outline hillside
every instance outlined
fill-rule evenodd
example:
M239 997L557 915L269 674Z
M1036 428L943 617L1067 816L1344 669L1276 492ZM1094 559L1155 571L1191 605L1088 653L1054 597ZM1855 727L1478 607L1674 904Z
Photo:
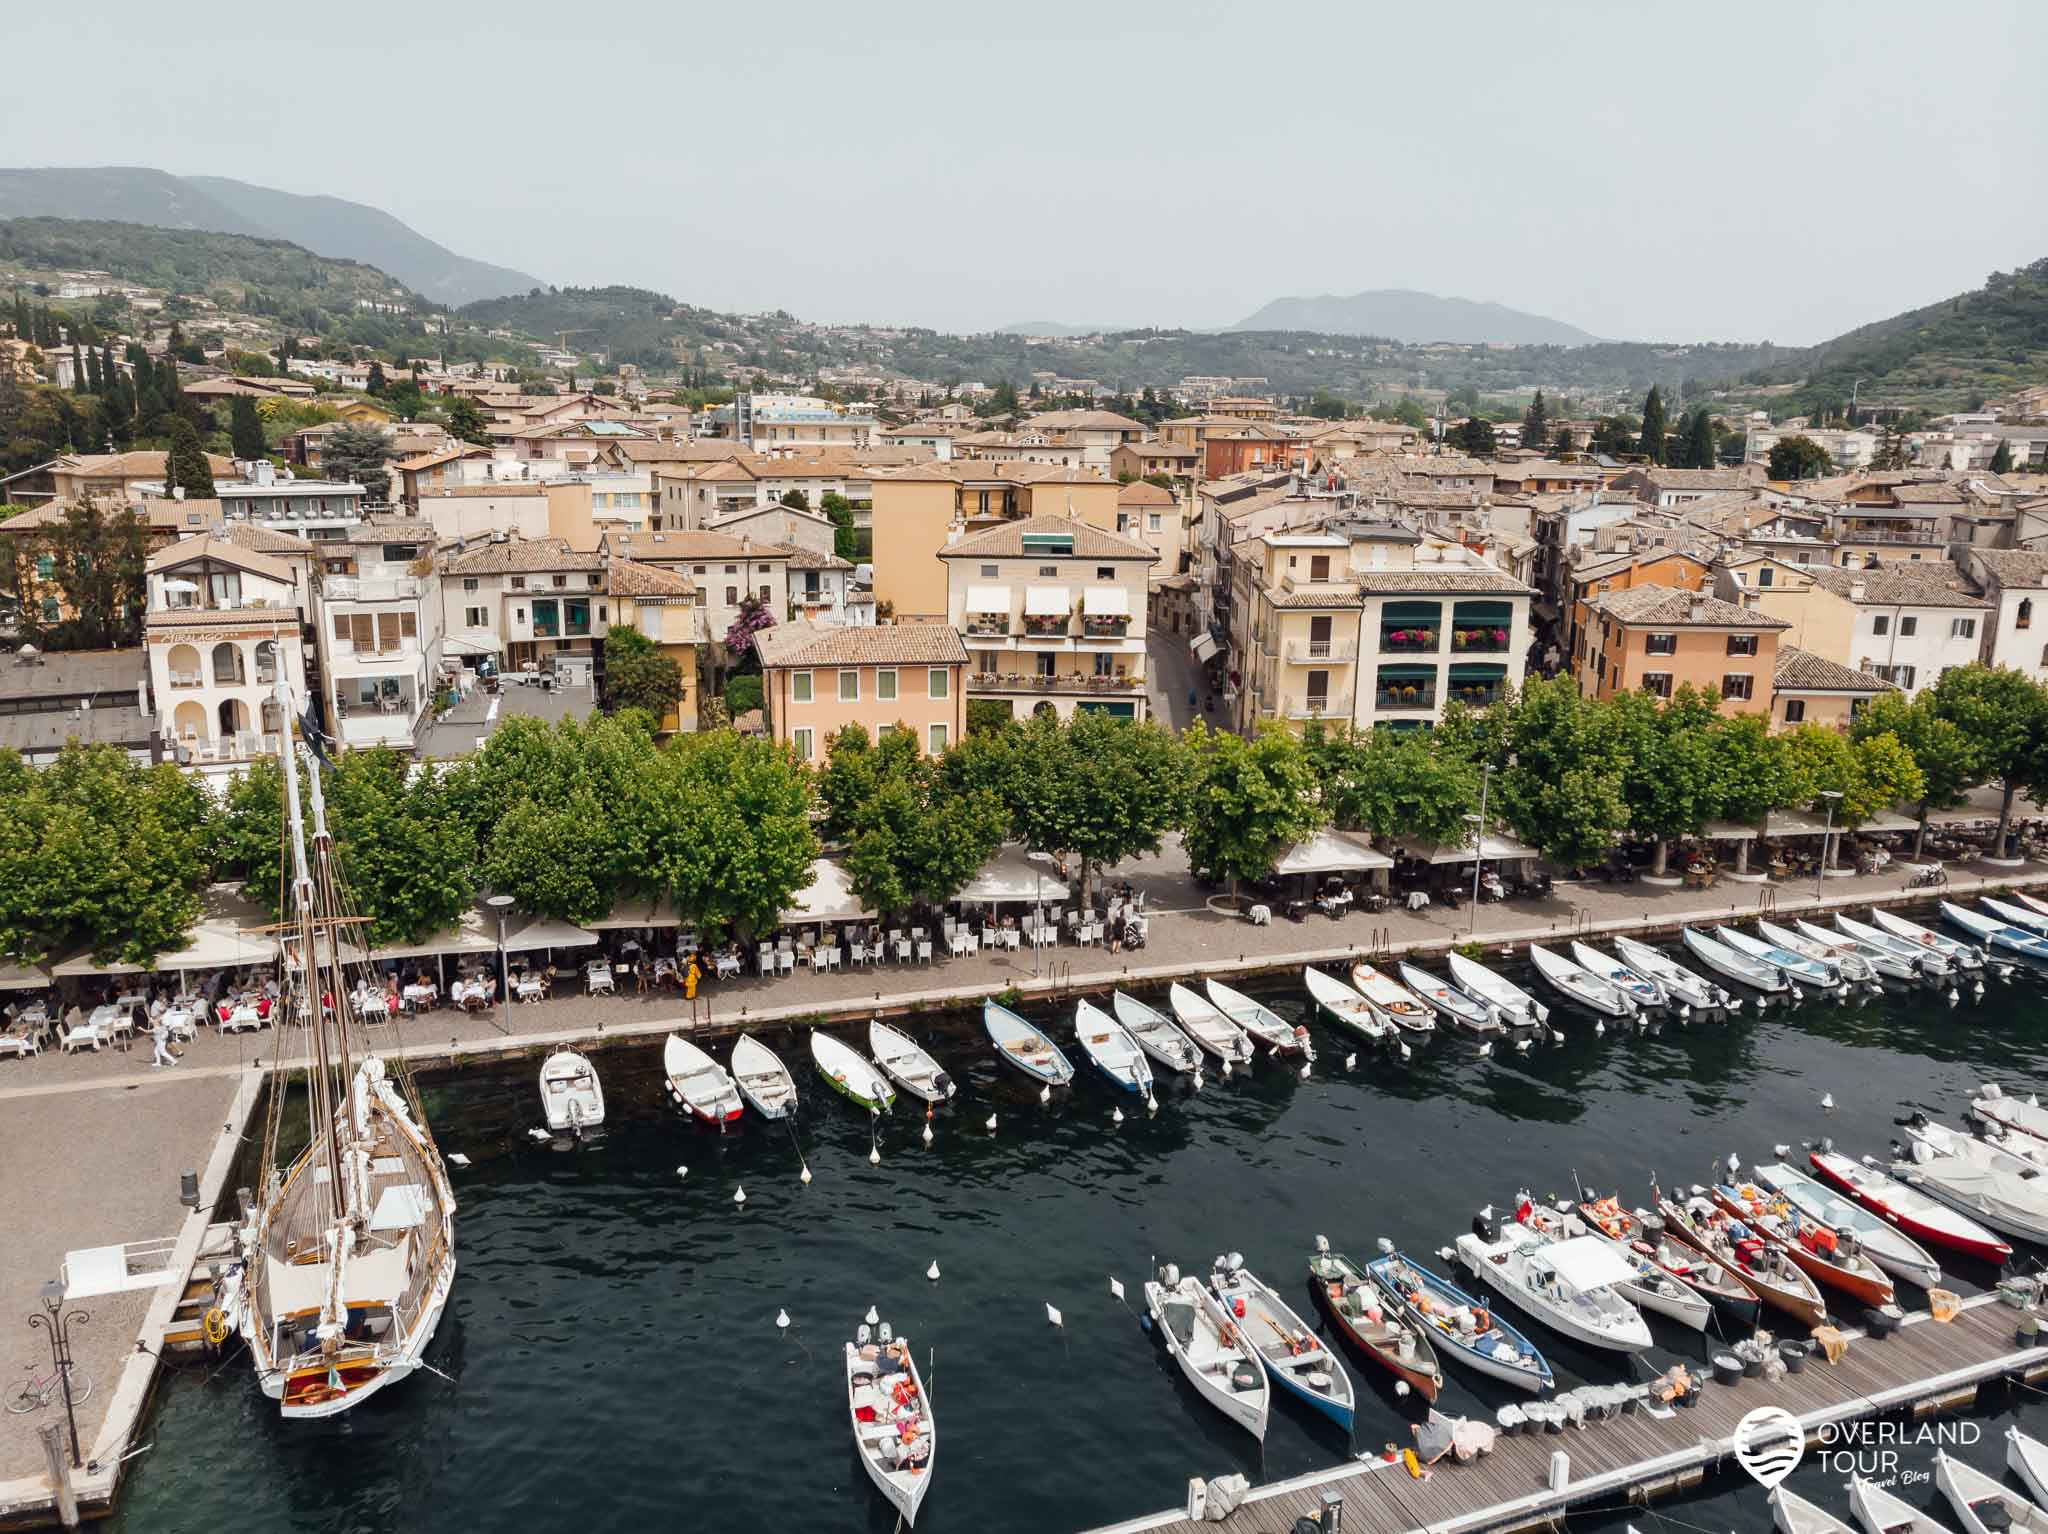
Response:
M2026 385L2048 382L2048 257L2010 273L1992 273L1983 288L1855 329L1820 345L1790 354L1778 364L1745 375L1747 383L1798 386L1773 402L1782 410L1846 410L1852 394L1860 404L1898 403L1950 410Z
M1444 297L1411 290L1372 290L1345 296L1292 297L1275 300L1228 329L1236 331L1298 331L1334 335L1380 337L1416 344L1435 342L1572 346L1593 343L1597 338L1575 326L1494 303Z
M1006 335L1040 337L1071 338L1106 333L1121 328L1116 326L1085 325L1046 320L1013 323L998 327L995 334Z
M286 240L324 256L361 262L388 272L432 301L450 306L536 287L538 278L455 254L379 209L331 197L299 195L219 177L179 177L146 167L0 169L0 217L51 217L132 223Z

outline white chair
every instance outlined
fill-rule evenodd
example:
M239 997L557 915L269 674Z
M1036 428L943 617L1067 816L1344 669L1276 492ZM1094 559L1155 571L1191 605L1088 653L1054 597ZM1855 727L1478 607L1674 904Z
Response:
M841 967L842 961L841 951L836 945L825 950L827 969L837 969Z
M917 959L920 963L932 963L933 947L930 939L919 939L916 944Z
M12 1054L18 1056L40 1053L40 1043L33 1034L8 1034L0 1036L0 1054Z
M868 949L864 943L856 942L850 945L850 952L851 964L856 967L866 964L868 957Z
M777 950L777 972L782 975L792 975L794 970L795 958L793 949L788 947L782 947Z
M1020 947L1020 935L1016 928L1005 928L1001 934L1003 944L1009 951L1018 951Z
M906 963L912 960L912 946L911 941L899 935L894 937L894 944L897 960Z
M776 965L776 956L777 950L768 944L760 944L758 954L758 972L763 975L768 975L774 972Z

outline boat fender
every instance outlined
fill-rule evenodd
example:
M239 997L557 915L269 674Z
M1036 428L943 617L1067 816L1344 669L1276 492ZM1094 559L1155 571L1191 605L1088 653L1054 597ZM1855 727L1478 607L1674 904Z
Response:
M212 1307L206 1311L202 1320L202 1329L205 1340L210 1346L218 1347L225 1342L228 1334L228 1327L225 1313L218 1307Z

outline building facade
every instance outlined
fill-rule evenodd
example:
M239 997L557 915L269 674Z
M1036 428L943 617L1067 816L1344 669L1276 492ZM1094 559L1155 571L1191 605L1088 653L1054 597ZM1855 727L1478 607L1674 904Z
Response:
M938 756L965 736L967 653L957 632L942 624L824 627L798 623L764 631L756 640L763 668L763 711L772 736L806 762L822 761L834 736L849 725L860 724L873 739L897 727L909 731L923 752Z

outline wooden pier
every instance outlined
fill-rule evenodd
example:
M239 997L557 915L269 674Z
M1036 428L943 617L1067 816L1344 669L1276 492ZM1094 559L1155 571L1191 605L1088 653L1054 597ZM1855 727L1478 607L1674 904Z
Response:
M1969 1300L1949 1324L1915 1312L1892 1336L1881 1339L1855 1331L1841 1362L1830 1366L1816 1351L1803 1372L1774 1381L1746 1379L1731 1387L1706 1383L1696 1406L1656 1418L1642 1412L1589 1423L1581 1430L1499 1438L1493 1452L1468 1463L1441 1460L1428 1480L1415 1480L1398 1464L1356 1462L1254 1489L1237 1510L1220 1523L1189 1520L1181 1508L1090 1531L1104 1534L1291 1534L1297 1519L1318 1517L1327 1492L1341 1496L1344 1534L1472 1534L1552 1526L1569 1511L1641 1506L1663 1494L1689 1488L1727 1459L1734 1427L1747 1411L1777 1405L1799 1417L1810 1442L1824 1425L1967 1405L1986 1381L2048 1376L2048 1346L2017 1340L2021 1312L1986 1294ZM1552 1454L1560 1450L1569 1455L1569 1480L1561 1491L1550 1489Z

